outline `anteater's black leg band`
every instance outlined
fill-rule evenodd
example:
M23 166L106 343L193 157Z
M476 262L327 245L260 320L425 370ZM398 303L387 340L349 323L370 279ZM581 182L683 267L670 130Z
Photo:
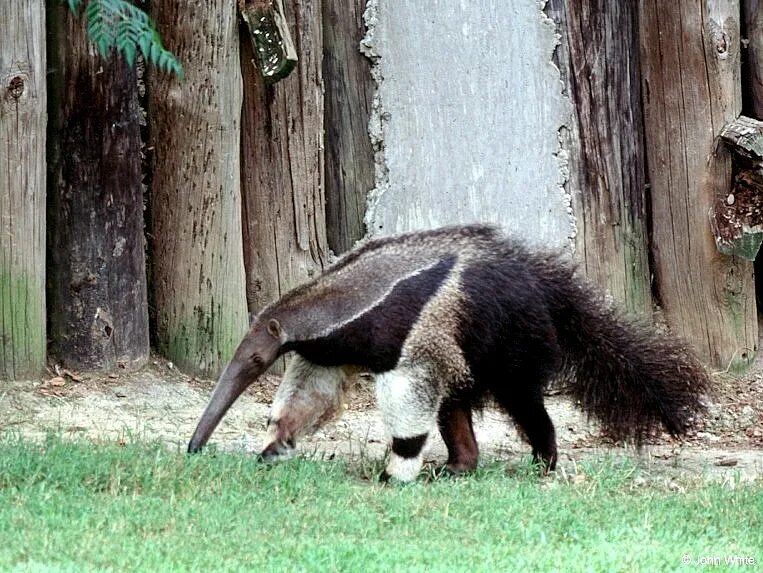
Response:
M393 437L392 444L392 452L405 459L416 458L420 453L426 441L428 434L425 433L414 437L404 438Z

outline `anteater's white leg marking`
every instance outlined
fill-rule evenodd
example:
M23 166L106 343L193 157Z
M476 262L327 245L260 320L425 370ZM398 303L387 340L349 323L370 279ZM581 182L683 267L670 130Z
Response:
M291 449L295 439L303 435L311 433L341 413L341 402L347 383L347 376L341 368L331 368L319 366L295 354L288 365L282 381L275 394L271 410L264 443L265 448L276 442L281 450Z
M425 368L402 367L376 376L376 388L377 402L384 421L393 438L404 439L429 435L436 425L436 420L441 398L438 385L429 381ZM403 457L392 451L386 472L389 476L402 481L410 481L416 478L421 468L423 459L423 447L412 457Z
M392 452L386 469L386 473L397 480L407 482L415 480L421 470L423 463L423 448L416 458L404 458Z
M271 418L277 418L292 405L294 400L298 395L311 396L319 396L326 400L334 399L338 401L344 389L346 378L344 371L338 367L322 367L307 360L300 355L294 354L287 367L282 380L275 394L271 410Z

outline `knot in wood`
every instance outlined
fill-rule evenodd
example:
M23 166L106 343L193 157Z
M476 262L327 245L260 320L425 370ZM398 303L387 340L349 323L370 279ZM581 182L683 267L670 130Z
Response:
M719 55L726 55L728 51L728 36L725 32L721 32L721 34L717 37L716 42L716 50Z
M14 76L10 81L7 88L10 96L14 99L19 99L23 94L25 88L25 84L24 79L20 76Z

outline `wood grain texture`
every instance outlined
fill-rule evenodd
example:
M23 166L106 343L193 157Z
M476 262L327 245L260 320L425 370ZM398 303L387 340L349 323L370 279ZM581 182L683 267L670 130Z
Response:
M763 0L741 0L744 25L743 37L748 40L747 49L747 65L746 69L747 75L745 79L750 100L750 113L757 119L763 120Z
M650 314L652 305L649 275L645 188L645 154L643 138L643 114L641 101L638 29L638 11L636 3L616 2L605 0L550 0L550 16L559 23L561 43L557 58L574 111L573 125L561 132L570 155L570 178L567 186L572 193L577 225L577 253L587 277L604 287L629 312Z
M0 38L0 379L18 379L38 376L45 364L46 343L45 300L45 207L46 185L45 155L46 141L46 71L44 2L40 0L19 0L0 3L0 18L3 28Z
M50 75L51 97L49 161L50 191L48 204L49 284L51 353L64 365L77 370L135 369L144 365L149 356L149 339L141 161L140 113L138 101L136 70L114 53L105 61L87 40L83 18L74 15L61 3L50 4Z
M369 60L359 52L359 44L365 33L363 14L366 4L366 0L323 0L323 74L325 89L325 134L326 208L328 245L337 254L348 251L366 232L364 221L368 193L374 186L374 157L368 130L368 124L375 86L371 76Z
M266 86L253 64L250 42L243 42L241 62L244 79L244 97L242 145L242 190L244 210L244 248L247 278L247 299L250 312L255 313L290 289L321 270L327 259L324 188L323 114L321 0L300 0L287 3L285 9L288 22L298 50L299 62L296 69L285 79L272 86Z
M239 58L238 16L235 3L222 0L199 3L180 3L169 0L155 0L151 5L153 15L166 46L178 56L185 69L185 81L155 72L149 76L149 109L154 160L152 188L153 280L159 350L187 372L216 377L226 364L248 325L246 307L241 226L240 181L240 120L242 92Z
M735 119L741 111L739 4L737 0L689 0L682 2L647 0L640 4L640 15L646 143L651 187L655 276L661 303L671 327L691 343L707 363L718 369L742 369L751 361L757 348L757 327L752 264L735 257L722 256L716 248L710 222L715 202L729 193L732 179L731 157L715 140L725 124Z

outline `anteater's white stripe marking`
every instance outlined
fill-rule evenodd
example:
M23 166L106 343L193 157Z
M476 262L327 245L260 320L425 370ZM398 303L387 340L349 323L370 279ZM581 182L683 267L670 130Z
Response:
M417 269L407 274L402 276L390 284L390 286L377 298L370 302L370 304L349 317L328 327L316 335L316 339L326 337L381 305L385 302L397 285L408 279L430 270L442 262L441 260L437 260L428 265Z

